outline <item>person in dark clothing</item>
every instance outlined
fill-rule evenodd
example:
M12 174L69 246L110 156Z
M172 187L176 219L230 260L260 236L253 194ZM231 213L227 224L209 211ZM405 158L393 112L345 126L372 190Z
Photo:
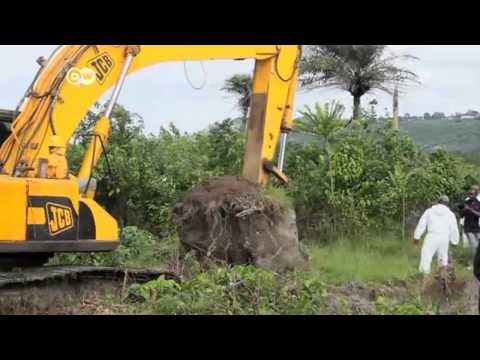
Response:
M479 283L479 296L478 311L480 315L480 247L478 247L477 250L474 261L474 265L473 266L474 270L474 274Z
M468 240L470 250L471 258L471 265L473 268L473 265L479 243L480 237L480 226L479 222L480 210L480 202L479 198L480 188L477 186L472 186L466 199L464 205L461 209L461 215L464 219L464 232Z
M464 205L461 209L461 214L465 216L465 224L467 227L465 231L472 230L476 230L476 227L480 227L478 221L480 215L480 211L478 211L478 203L480 203L479 196L479 187L473 187L470 191L469 196L466 200ZM473 259L473 270L475 278L479 281L479 294L478 311L480 315L480 246L478 246L478 242L479 236L477 236L477 245L476 250L473 251L474 254ZM476 200L477 204L472 200L473 198ZM467 237L471 240L467 233ZM467 218L468 220L468 227L467 224ZM476 192L477 196L474 196ZM472 247L469 248L472 250Z

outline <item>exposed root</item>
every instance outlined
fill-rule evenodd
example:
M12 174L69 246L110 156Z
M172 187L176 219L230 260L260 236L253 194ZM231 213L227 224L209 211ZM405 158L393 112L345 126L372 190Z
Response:
M195 188L174 209L174 220L179 228L180 239L184 247L189 251L195 251L199 258L223 262L230 264L255 264L261 267L276 271L281 271L305 266L305 260L299 249L298 234L293 210L284 208L276 201L263 195L262 188L242 178L236 177L222 177L210 179Z

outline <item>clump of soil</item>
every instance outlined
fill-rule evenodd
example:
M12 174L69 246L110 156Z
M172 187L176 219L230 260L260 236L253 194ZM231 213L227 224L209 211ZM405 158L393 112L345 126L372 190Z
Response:
M294 209L286 208L276 201L264 195L261 187L239 177L217 177L206 181L193 189L174 209L174 220L179 228L180 241L187 251L194 251L200 259L210 259L235 265L246 264L254 264L262 268L274 271L282 271L303 268L306 264L306 260L300 249Z
M467 279L457 279L455 272L455 267L451 267L439 269L435 274L425 278L422 289L423 295L428 299L435 302L440 306L440 310L445 313L452 313L456 311L468 311L477 314L479 307L479 288L478 283L475 278Z

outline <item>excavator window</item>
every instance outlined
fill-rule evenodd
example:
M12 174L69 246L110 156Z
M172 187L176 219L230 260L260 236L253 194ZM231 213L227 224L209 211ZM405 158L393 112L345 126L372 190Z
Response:
M2 145L4 141L8 138L11 133L10 129L10 125L13 120L14 120L14 112L12 111L4 110L0 110L0 146Z
M0 146L2 145L4 141L8 138L11 132L10 129L10 124L4 122L0 122Z

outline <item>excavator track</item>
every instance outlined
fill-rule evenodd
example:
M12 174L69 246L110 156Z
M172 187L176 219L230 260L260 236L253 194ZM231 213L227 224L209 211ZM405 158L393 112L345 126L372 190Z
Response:
M137 283L145 283L157 279L162 276L166 278L180 282L179 277L172 273L161 269L132 269L112 267L78 266L44 266L46 267L33 268L17 271L6 272L0 273L0 296L3 289L24 288L47 285L60 282L76 282L94 280L101 281Z
M80 266L46 266L5 272L0 272L0 315L83 315L110 314L118 305L108 302L114 299L120 299L120 304L128 298L130 286L134 284L142 284L163 277L167 279L180 282L180 278L173 273L160 269L134 269L114 267Z

